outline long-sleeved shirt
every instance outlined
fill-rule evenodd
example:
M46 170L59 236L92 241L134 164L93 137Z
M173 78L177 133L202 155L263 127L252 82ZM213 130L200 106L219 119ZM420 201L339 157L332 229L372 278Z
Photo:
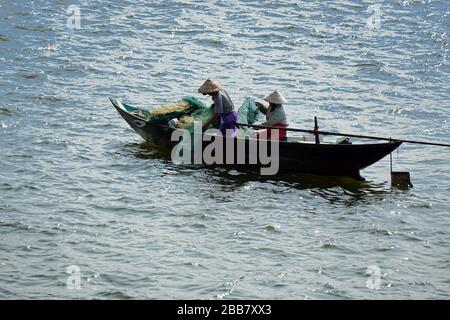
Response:
M212 94L212 99L214 102L215 108L215 112L221 114L226 114L235 110L234 104L231 100L231 99L225 90L222 89Z
M276 124L288 124L287 121L286 115L282 106L280 106L271 111L268 108L266 115L266 121L261 124L261 125L266 126L272 126Z

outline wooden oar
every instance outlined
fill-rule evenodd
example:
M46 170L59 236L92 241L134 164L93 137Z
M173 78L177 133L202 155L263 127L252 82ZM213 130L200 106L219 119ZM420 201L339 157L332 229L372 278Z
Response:
M340 136L360 138L369 139L389 141L400 141L406 143L418 144L427 145L437 146L450 147L450 144L439 143L410 140L390 138L373 136L362 135L343 133L325 131L313 130L302 129L292 128L284 128L256 125L237 123L238 126L244 126L263 129L274 129L291 131L298 132L308 133L316 135L327 135Z

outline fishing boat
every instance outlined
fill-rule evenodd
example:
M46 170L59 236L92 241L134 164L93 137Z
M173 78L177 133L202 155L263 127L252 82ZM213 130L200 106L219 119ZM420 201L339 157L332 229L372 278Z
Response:
M279 172L292 172L349 177L359 180L365 180L360 176L360 171L372 165L391 153L401 145L402 141L395 140L384 142L355 144L347 141L341 142L328 143L317 141L303 141L298 137L290 137L285 141L279 141ZM139 115L139 109L126 104L110 97L111 102L117 111L130 126L134 130L144 139L161 148L171 150L178 142L170 140L174 129L166 123L157 123L150 121ZM237 165L235 160L231 166L256 167L261 167L262 163L249 164L247 153L245 163ZM247 146L251 143L250 138L226 138L220 137L224 139L243 139L242 143ZM202 147L204 148L211 142L203 141ZM250 150L249 146L244 150Z

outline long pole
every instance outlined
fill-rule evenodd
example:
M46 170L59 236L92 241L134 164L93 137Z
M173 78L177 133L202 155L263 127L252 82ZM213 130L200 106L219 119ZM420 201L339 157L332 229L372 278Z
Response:
M379 140L390 141L400 141L406 143L437 146L450 147L450 144L439 143L419 141L412 140L398 139L382 137L363 135L351 134L325 131L313 130L302 129L292 128L279 128L267 126L255 125L237 123L237 125L250 127L262 129L274 129L291 131L296 132L311 133L309 134L319 135L317 134L325 135L342 136L359 138Z

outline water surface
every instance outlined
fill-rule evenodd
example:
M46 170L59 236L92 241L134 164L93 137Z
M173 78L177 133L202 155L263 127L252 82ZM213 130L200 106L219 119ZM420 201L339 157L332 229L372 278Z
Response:
M390 188L388 158L362 172L367 182L306 176L284 176L263 179L249 172L219 169L178 167L142 142L113 109L107 97L114 96L133 105L150 108L193 94L206 77L214 78L224 85L238 106L246 96L260 97L278 88L290 102L285 106L291 127L312 128L315 115L322 129L449 143L449 9L447 1L380 1L380 28L368 29L367 20L377 12L368 12L370 1L115 1L77 1L81 10L80 29L71 29L67 24L69 3L61 1L0 1L0 298L167 299L450 299L449 262L449 234L450 150L404 144L394 156L394 169L410 171L415 188L405 191ZM79 266L81 274L81 290L67 288L67 266ZM375 291L367 287L369 265L380 269L380 289Z

